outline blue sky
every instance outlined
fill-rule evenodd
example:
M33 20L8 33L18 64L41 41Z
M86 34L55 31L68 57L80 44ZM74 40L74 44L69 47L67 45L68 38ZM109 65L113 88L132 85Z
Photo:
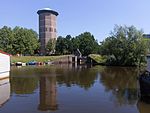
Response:
M144 33L150 33L150 0L1 0L0 5L0 27L3 27L5 25L12 27L19 26L29 28L31 28L38 32L38 19L37 10L46 7L48 7L55 10L59 12L60 15L58 16L57 21L57 27L58 35L65 36L68 34L75 36L86 31L88 31L92 33L98 41L102 41L104 39L108 36L109 36L110 32L114 27L115 24L120 25L126 25L128 26L133 25L137 27L139 29L143 29Z

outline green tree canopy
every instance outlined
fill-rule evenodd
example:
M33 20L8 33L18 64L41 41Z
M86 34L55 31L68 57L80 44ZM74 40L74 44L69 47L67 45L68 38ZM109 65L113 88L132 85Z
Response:
M39 47L38 36L36 32L31 29L22 28L20 27L16 27L13 29L9 28L11 27L4 26L4 27L0 29L0 49L4 51L14 55L17 54L29 55L33 55L36 49L37 50Z
M83 55L88 56L89 54L93 54L98 52L99 47L98 43L95 39L93 35L89 32L85 32L76 37L78 43L79 44L75 46L79 47L79 49Z
M60 35L57 39L56 46L56 52L59 54L72 54L73 52L73 46L72 39L71 35L67 35L65 38L61 36Z
M57 53L62 54L70 54L74 53L78 48L80 50L82 54L86 56L92 53L98 53L99 46L96 40L95 40L93 35L89 32L85 32L81 34L75 37L76 38L71 37L71 35L67 35L65 38L61 36L58 37L56 44L56 49Z
M108 57L107 63L111 65L124 65L122 66L129 65L138 65L144 57L146 54L146 48L145 41L143 39L143 32L141 30L137 30L134 26L126 27L128 26L115 26L115 27L110 37L106 38L101 44L101 54L109 56Z
M50 55L55 53L55 49L56 41L55 39L50 39L47 44L46 46L47 54Z
M34 54L34 50L36 50L39 46L38 40L37 38L38 36L36 32L31 29L22 28L18 27L16 27L13 29L15 41L14 42L14 48L16 51L16 53L23 54L27 55L26 54L32 55Z
M10 27L4 26L4 27L0 29L0 50L2 50L8 53L13 54L14 49L13 46L14 38L12 30Z

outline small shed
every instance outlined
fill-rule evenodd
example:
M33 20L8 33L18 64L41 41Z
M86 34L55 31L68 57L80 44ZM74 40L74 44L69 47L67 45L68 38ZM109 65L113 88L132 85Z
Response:
M10 65L10 54L8 54L0 50L0 79L3 79L9 77Z

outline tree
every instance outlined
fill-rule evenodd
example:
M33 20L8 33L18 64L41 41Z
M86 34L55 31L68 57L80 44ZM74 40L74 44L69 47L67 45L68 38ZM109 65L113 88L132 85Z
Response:
M47 44L46 47L46 51L47 49L48 54L54 54L55 53L55 49L56 41L55 39L50 39Z
M146 45L144 41L143 40L143 32L139 30L138 30L133 26L128 27L126 26L115 26L115 27L110 37L106 38L101 44L101 53L102 55L106 55L108 56L107 63L110 65L124 65L122 66L131 65L138 65L141 60L142 59L143 59L146 54Z
M67 45L66 49L68 50L68 54L72 54L73 52L73 44L71 35L67 35L65 38L65 40Z
M72 38L71 35L67 35L65 38L60 36L61 37L58 37L56 44L56 52L60 54L70 54L74 53L78 48L84 56L85 54L85 56L90 54L93 53L98 53L99 46L97 42L94 38L94 37L91 33L87 32L84 33L80 34L81 35L74 37L76 38Z
M15 54L31 55L33 55L35 50L38 48L39 48L39 44L38 40L37 36L38 37L37 33L31 29L22 28L18 27L16 27L13 29L14 35L14 39L15 37L14 44Z
M72 54L73 52L73 46L72 39L71 35L67 35L65 38L61 36L60 35L57 39L56 46L56 52L59 54Z
M67 49L66 51L67 45L65 41L65 38L61 36L60 35L57 39L56 46L56 53L59 54L66 54L66 53Z
M36 49L37 50L39 47L38 36L36 32L31 29L22 28L18 27L16 27L12 30L10 27L4 26L4 27L0 29L0 49L10 54L14 54L12 55L18 54L29 55L33 55Z
M85 32L76 37L78 43L77 47L78 45L79 49L83 55L87 56L87 55L91 54L98 53L98 50L99 46L96 40L95 40L93 35L89 32Z
M13 44L14 40L13 33L10 27L4 26L4 27L0 29L0 50L2 50L8 53L13 54L14 48L13 49Z

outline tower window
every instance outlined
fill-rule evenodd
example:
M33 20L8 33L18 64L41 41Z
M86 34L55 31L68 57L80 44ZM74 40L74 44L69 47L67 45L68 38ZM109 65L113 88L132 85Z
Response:
M51 26L49 29L50 32L53 32L53 28Z
M54 32L57 32L56 28L55 27Z
M47 28L45 28L45 31L47 31Z

